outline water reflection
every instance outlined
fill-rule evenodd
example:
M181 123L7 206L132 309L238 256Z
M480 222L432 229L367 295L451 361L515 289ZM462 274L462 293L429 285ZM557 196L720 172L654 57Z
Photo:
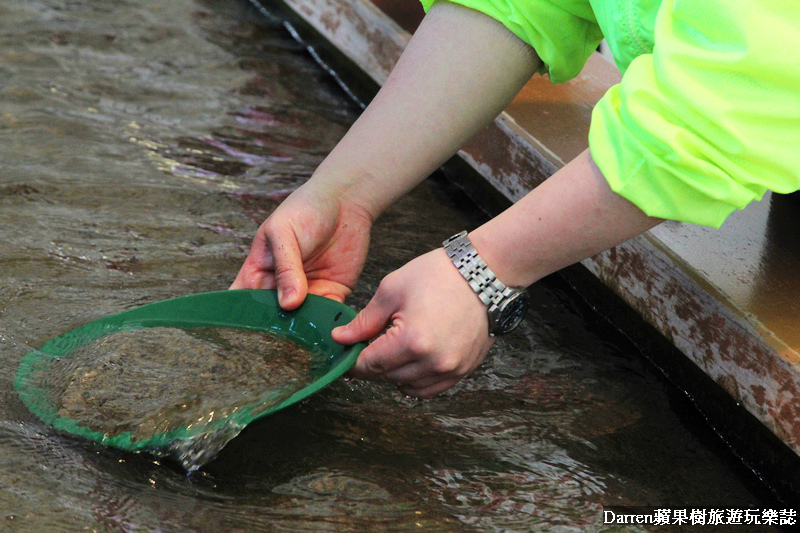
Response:
M357 110L276 23L257 22L247 3L189 0L132 3L43 0L15 2L0 1L0 361L0 520L20 531L117 531L284 530L389 531L405 529L477 531L597 530L602 504L761 506L761 501L722 458L681 422L662 383L649 373L625 344L557 285L544 282L533 289L533 309L523 326L497 343L487 363L454 390L432 401L407 400L386 384L341 380L301 405L249 427L206 468L188 478L179 468L56 434L29 414L15 394L11 380L20 359L30 348L90 320L169 297L228 287L241 263L257 226L291 190L303 182L354 120ZM456 208L443 184L426 183L384 215L375 229L372 251L351 305L363 307L383 275L475 221Z

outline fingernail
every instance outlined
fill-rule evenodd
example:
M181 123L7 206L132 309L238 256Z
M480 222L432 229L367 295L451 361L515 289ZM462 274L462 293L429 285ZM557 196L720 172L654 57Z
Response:
M279 300L284 303L289 300L293 299L296 294L296 290L290 287L289 288L281 289L279 291Z

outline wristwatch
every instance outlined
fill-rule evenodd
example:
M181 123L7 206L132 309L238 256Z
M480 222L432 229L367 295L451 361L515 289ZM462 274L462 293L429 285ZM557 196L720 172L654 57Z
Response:
M530 297L525 289L505 286L489 268L485 262L479 255L468 238L465 230L443 241L444 249L456 267L488 309L489 327L490 336L505 334L517 327L524 317L529 305Z

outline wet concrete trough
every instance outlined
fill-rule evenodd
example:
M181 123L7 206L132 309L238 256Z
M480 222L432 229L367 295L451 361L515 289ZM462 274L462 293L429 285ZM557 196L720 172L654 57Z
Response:
M675 222L666 222L647 233L585 261L580 267L567 269L563 274L597 307L643 347L663 369L707 411L709 419L755 468L768 473L784 494L800 494L791 472L797 472L800 449L800 359L797 352L800 345L800 281L795 274L800 259L800 240L795 229L800 203L769 193L763 200L733 214L719 230ZM484 202L490 212L518 199L587 147L587 136L592 108L609 87L620 80L616 66L595 53L577 78L558 86L536 75L497 120L462 149L454 166L466 163L502 198ZM376 87L382 84L398 59L420 14L416 3L381 0L251 0L271 12L282 11L290 29L314 45L314 54L326 53L338 71L367 76ZM465 172L456 172L466 189L480 187ZM625 309L609 301L608 289L626 304ZM769 432L754 436L750 418ZM632 311L649 325L622 317ZM684 355L683 361L674 361L677 351ZM597 289L596 279L606 288Z

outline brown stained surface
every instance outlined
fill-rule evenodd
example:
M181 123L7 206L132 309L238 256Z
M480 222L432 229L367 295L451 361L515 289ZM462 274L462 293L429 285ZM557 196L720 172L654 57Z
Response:
M413 33L420 23L425 14L421 3L417 1L399 0L373 0L373 4L375 5L401 26L405 30Z
M478 171L510 200L516 201L555 172L557 163L534 148L535 140L529 137L512 122L500 118L491 126L483 130L460 151L459 155Z
M534 76L506 109L506 113L524 130L534 138L539 140L564 163L576 157L588 146L588 133L592 110L608 88L620 80L619 72L613 64L599 54L593 54L580 74L572 80L559 84L552 84L547 77Z
M378 83L382 84L388 76L409 39L409 34L391 19L386 16L372 3L365 1L327 0L286 0L284 2L338 49Z
M715 286L736 306L753 317L792 351L800 350L800 275L800 235L797 231L797 222L800 218L800 203L790 198L768 193L762 201L750 204L746 209L732 214L719 230L686 224L668 223L657 228L651 232L690 266Z
M712 302L701 302L702 288L694 291L694 307L677 316L689 328L690 344L684 352L695 351L694 360L796 451L800 450L800 404L797 399L800 391L800 279L800 239L796 230L800 209L800 202L793 198L768 193L762 201L750 204L747 208L730 216L720 229L668 222L651 231L651 235L680 260L676 264L710 286L706 291ZM697 353L704 345L708 353L698 362ZM715 308L727 307L728 315L724 318Z
M637 238L600 255L585 263L605 284L613 289L692 360L793 449L800 449L800 405L796 400L800 385L796 353L784 351L779 355L772 339L742 317L740 310L693 271L677 267L670 250L663 250L657 240L650 238Z
M800 269L800 245L796 230L798 204L782 200L774 200L752 205L742 212L735 213L720 230L668 223L652 231L649 236L583 263L606 283L767 426L800 453L800 417L796 400L800 375L796 350L800 345L800 283L796 274ZM577 79L555 86L545 78L534 77L496 122L463 148L460 155L509 199L516 200L586 148L592 108L608 88L620 79L615 67L595 53ZM399 55L406 33L396 25L385 23L386 16L368 1L320 0L302 5L310 17L327 19L320 31L376 80L383 80ZM311 13L321 5L338 17L358 19L347 27L332 24L323 13ZM347 45L340 34L356 30L367 39L354 48ZM390 14L398 1L377 1ZM291 6L300 0L285 0Z

